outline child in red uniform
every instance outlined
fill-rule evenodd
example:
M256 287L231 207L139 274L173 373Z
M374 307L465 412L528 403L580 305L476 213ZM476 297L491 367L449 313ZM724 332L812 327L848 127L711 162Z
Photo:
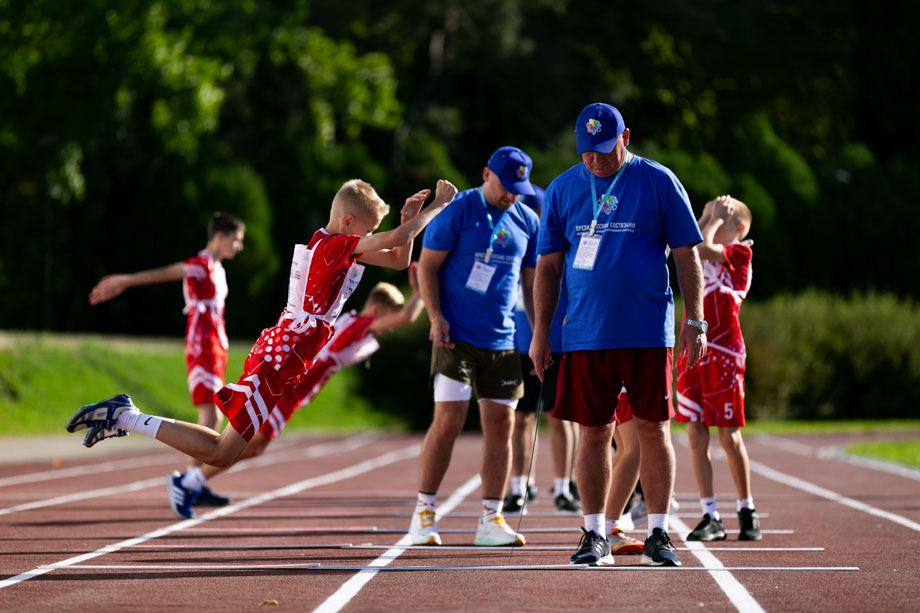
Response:
M701 500L703 519L686 538L692 541L724 540L726 536L714 497L712 465L709 450L709 427L718 426L720 443L725 452L737 493L737 508L740 527L739 540L761 540L761 534L751 492L748 456L739 429L744 426L744 379L746 352L739 321L740 306L751 285L752 241L742 241L750 229L751 213L747 206L729 196L721 196L706 204L699 225L705 241L696 247L703 262L705 319L708 323L708 353L696 366L687 369L685 360L678 358L677 401L677 422L687 422L691 461Z
M320 350L334 334L333 324L347 299L357 286L364 268L359 262L404 270L409 265L413 240L435 216L449 205L457 191L449 181L439 180L433 202L424 211L420 211L431 190L423 190L409 197L401 212L402 225L392 230L373 234L389 208L370 185L361 180L350 180L341 187L333 200L328 224L316 232L307 245L295 245L287 304L274 328L264 329L246 360L243 374L238 382L225 385L215 396L215 402L231 423L221 432L201 426L143 414L133 404L125 393L83 407L72 416L65 428L70 432L90 428L83 442L88 447L105 438L123 435L120 431L144 433L210 465L227 466L234 462L285 395L295 390ZM176 477L169 477L170 495L179 490L170 485ZM174 506L184 501L172 499Z
M388 283L380 283L371 290L360 313L354 310L340 316L335 323L335 332L329 342L325 345L295 388L284 396L248 444L236 462L262 454L272 440L278 436L295 411L309 404L335 373L348 366L367 360L379 347L376 336L385 332L409 325L417 319L424 307L421 297L418 293L417 264L412 262L408 271L412 293L407 302L396 287ZM224 471L227 467L218 467L205 465L201 470L207 480ZM194 496L196 492L190 491L186 495Z
M129 274L116 274L103 277L90 292L89 301L93 306L115 298L128 288L165 282L182 280L185 303L184 312L187 316L185 350L189 390L192 402L198 410L198 424L215 430L220 423L221 415L214 401L214 393L223 387L228 355L228 345L224 320L224 309L228 288L222 261L232 259L242 250L246 227L244 223L232 215L217 211L212 217L207 226L208 241L204 249L188 260L163 267ZM221 506L229 503L229 499L215 494L205 487L199 494L197 504L209 506ZM187 475L200 471L201 462L191 459Z

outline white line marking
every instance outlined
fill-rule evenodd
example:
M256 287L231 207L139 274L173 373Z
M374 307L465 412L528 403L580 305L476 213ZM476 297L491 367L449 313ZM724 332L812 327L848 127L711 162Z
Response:
M703 565L737 610L746 613L764 613L764 609L760 605L747 590L728 570L702 543L690 542L686 546ZM678 518L671 517L668 522L684 537L692 530Z
M137 545L130 549L163 550L196 550L219 551L258 550L336 549L379 549L426 550L439 551L454 550L477 551L484 553L503 553L510 549L502 547L495 548L467 545L443 545L439 546L417 545L384 545L337 543L330 544L288 544L266 545ZM769 552L816 552L825 551L824 547L713 547L709 546L708 551ZM536 551L570 551L572 546L538 546L528 545L520 549L525 552ZM678 550L689 551L689 548L677 547Z
M359 573L351 578L315 609L313 613L336 613L346 606L350 601L376 574L380 570L385 567L405 550L394 547L389 549L367 567L361 568ZM436 513L436 521L440 519L454 509L460 502L480 485L480 477L477 473L452 494L444 504L440 505ZM397 542L397 546L408 545L411 541L411 536L407 533Z
M53 565L39 566L32 570L0 581L0 589L20 583L54 570L75 565L81 562L129 547L221 517L232 514L237 511L281 497L293 495L308 489L344 480L376 469L394 463L418 456L420 452L420 444L415 444L405 448L385 453L379 456L331 473L307 479L221 508L195 519L186 520L133 538L64 560Z
M385 571L507 571L530 570L595 571L681 572L696 571L704 571L714 575L724 575L730 577L730 571L772 571L795 572L803 571L818 572L844 572L860 571L859 567L770 567L754 566L724 567L720 565L717 570L705 567L664 567L634 566L610 566L592 567L584 565L562 564L536 565L492 565L470 566L387 566L327 565L307 563L303 564L272 564L252 565L248 564L178 565L165 564L161 565L49 565L37 567L43 570L65 570L69 571L92 570L141 570L145 571L166 570L185 570L194 571L217 570L237 570L241 571L281 569L321 571L357 571L359 576ZM397 556L393 556L389 559L385 560L387 564ZM755 609L739 609L747 611Z
M0 487L20 484L90 475L138 467L147 467L158 464L175 464L177 459L173 454L157 454L92 465L88 465L29 473L0 479Z
M878 508L793 476L779 471L758 462L750 461L750 470L764 477L778 482L784 485L805 491L809 493L880 518L886 519L920 533L920 524L904 517Z

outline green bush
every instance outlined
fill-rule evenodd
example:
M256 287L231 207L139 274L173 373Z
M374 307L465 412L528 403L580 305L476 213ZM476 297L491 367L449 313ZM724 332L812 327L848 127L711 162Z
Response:
M870 293L846 298L813 291L793 296L780 296L763 303L745 303L741 310L741 323L748 351L747 374L747 414L752 417L784 419L891 418L913 416L920 401L920 310L914 303L898 301L894 296Z

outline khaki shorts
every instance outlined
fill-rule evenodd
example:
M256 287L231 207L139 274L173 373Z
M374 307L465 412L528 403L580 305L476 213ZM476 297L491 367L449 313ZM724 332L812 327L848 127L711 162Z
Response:
M493 350L480 348L461 341L455 341L455 349L433 347L430 372L431 380L438 374L472 386L473 392L478 399L520 399L523 395L523 379L519 352L515 349L505 350Z

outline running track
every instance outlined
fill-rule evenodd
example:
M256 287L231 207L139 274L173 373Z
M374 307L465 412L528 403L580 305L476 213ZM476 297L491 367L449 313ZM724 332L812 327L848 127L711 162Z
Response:
M679 464L676 492L682 507L671 528L684 565L680 570L636 567L638 556L617 556L615 567L583 569L566 565L578 541L580 518L556 514L546 493L551 475L548 440L542 441L536 471L541 494L520 526L529 546L512 550L470 549L478 506L478 435L464 435L457 443L452 464L439 497L442 536L448 549L401 549L413 504L420 437L415 435L283 436L269 453L214 480L214 490L232 495L236 504L211 512L203 508L196 520L178 521L166 504L164 475L183 464L180 456L167 448L136 445L134 438L105 441L106 450L82 450L71 460L0 464L0 611L174 610L217 611L275 610L280 611L559 611L573 608L744 611L918 611L920 600L920 473L859 462L835 454L834 449L852 439L830 436L747 438L755 497L765 535L761 543L739 543L730 531L728 541L714 544L684 543L681 536L697 522L698 505L682 439L675 440ZM716 486L727 530L737 529L729 471L714 447Z

